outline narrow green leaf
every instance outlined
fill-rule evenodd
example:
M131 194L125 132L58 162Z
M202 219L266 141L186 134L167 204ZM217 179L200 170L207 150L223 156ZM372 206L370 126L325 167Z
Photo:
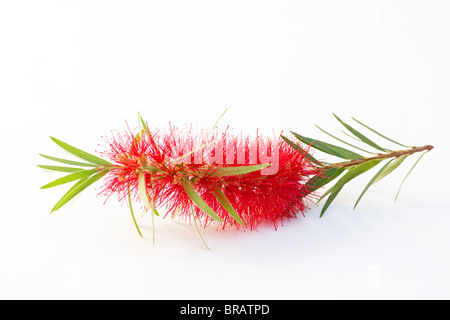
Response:
M314 191L324 186L335 179L345 171L345 168L341 167L343 168L332 168L327 170L322 174L325 176L321 176L317 175L310 179L305 185L309 186L311 191Z
M152 234L153 244L155 244L155 225L154 218L155 214L159 216L158 212L154 209L154 207L153 200L151 199L147 189L145 178L145 174L141 173L139 176L138 185L141 198L148 210L151 210L152 214Z
M188 179L184 179L183 184L182 184L186 193L197 206L203 211L214 219L220 222L223 222L221 218L215 213L213 209L209 207L195 190L193 186L190 183Z
M245 174L263 169L271 165L269 164L261 164L257 165L242 166L234 167L221 167L216 169L211 175L212 176L227 176L240 175Z
M369 182L359 197L354 206L354 210L355 209L357 205L367 191L371 186L379 181L395 170L406 158L409 155L407 155L402 156L402 157L390 160L389 162L385 164Z
M354 206L354 210L355 209L359 202L370 187L378 181L377 179L385 172L388 167L393 160L391 160L383 166L374 176L369 182L364 189L357 200Z
M146 123L140 114L139 113L139 117L142 125L146 133L149 137L151 136L150 133L149 129Z
M386 168L377 178L374 182L375 183L382 179L392 172L399 166L401 165L401 163L410 155L405 155L403 156L395 159L391 162L389 162L389 164Z
M88 178L84 178L79 181L71 188L69 190L57 203L54 207L51 212L53 212L59 209L63 206L69 201L92 184L97 181L104 176L107 172L100 172Z
M387 140L401 146L408 148L409 147L405 145L395 141L389 138L373 129L363 123L352 117L353 120L357 122L361 125L365 127L371 131Z
M41 156L47 159L58 162L62 163L67 164L78 166L91 167L97 167L97 165L96 164L86 163L74 161L58 158L53 157L41 154L38 154Z
M373 159L375 160L370 160L354 167L347 172L335 185L328 190L319 198L318 202L320 202L323 198L329 194L334 192L339 189L340 189L347 183L363 173L369 170L375 166L384 159Z
M344 187L340 187L332 192L325 203L321 211L320 218L322 217L328 208L337 196L342 189Z
M326 134L333 138L337 140L354 148L367 153L376 154L376 153L371 152L354 145L351 144L329 133L323 129L316 125L317 128Z
M52 210L51 213L57 210L70 200L70 199L65 202L63 201L80 187L79 186L83 184L89 178L83 178L85 179L81 179L70 188L61 198L56 204Z
M145 206L146 206L147 210L151 208L149 196L148 196L146 184L145 180L145 176L142 172L139 176L138 182L138 186L140 194L140 197Z
M56 144L70 153L80 158L92 163L102 165L111 165L111 163L96 156L88 153L72 146L57 139L53 137L50 137Z
M295 137L304 143L313 147L321 151L334 156L345 159L364 159L364 157L354 152L338 146L314 139L302 136L296 133L291 132Z
M44 189L53 187L70 182L88 177L97 172L98 172L96 168L91 170L84 170L73 173L63 177L55 180L52 182L45 185L40 188Z
M153 208L153 212L156 216L160 216L160 215L156 208L154 204L154 201L153 203L153 207L152 210Z
M140 121L143 127L144 132L146 133L150 141L155 149L156 150L158 151L158 154L161 154L161 151L160 151L158 146L154 140L151 134L147 124L139 114Z
M228 110L228 108L226 108L219 118L217 120L211 129L212 130L214 130L217 126L220 121L226 113ZM208 133L207 136L209 135Z
M362 141L358 138L348 133L344 130L341 130L341 132L342 132L346 135L352 139L353 139L358 142L362 143Z
M140 230L135 217L132 205L131 195L129 183L127 184L128 192L128 198L129 206L133 221L136 228L140 236L143 238L143 236Z
M430 151L427 151L423 153L422 154L417 160L407 174L403 180L399 188L395 198L395 202L397 200L398 196L403 185L405 181L412 171L416 166L417 164L426 153Z
M282 139L292 147L293 149L298 151L305 155L305 158L308 159L313 162L320 165L321 163L317 160L299 145L300 144L295 143L286 137L282 135L281 134Z
M153 200L150 196L146 186L145 178L145 174L141 173L139 176L138 183L139 190L141 199L148 210L151 210L153 214L159 216L159 214L154 205L154 201Z
M40 165L36 165L39 167L43 169L60 172L77 172L83 170L85 169L72 167L56 166Z
M141 135L143 134L143 131L139 132L135 135L133 146L134 145L138 145L141 139Z
M201 233L196 220L196 216L192 205L191 206L191 210L195 226L198 233L203 243L208 250L210 250L210 249L206 243Z
M347 124L342 120L335 114L333 112L333 114L338 121L353 134L365 143L380 151L384 152L388 151L386 149L381 147L371 140L349 125Z
M235 210L225 195L220 189L216 188L214 190L214 194L217 199L225 209L237 222L243 226L244 226L244 223L239 215Z

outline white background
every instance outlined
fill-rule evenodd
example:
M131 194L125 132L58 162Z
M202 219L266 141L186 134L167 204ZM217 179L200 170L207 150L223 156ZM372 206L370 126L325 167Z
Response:
M449 1L163 1L0 1L0 169L0 298L39 299L132 299L415 299L450 298L450 213L448 207L448 125L450 57ZM38 153L63 157L64 153L47 137L53 136L90 152L102 150L103 137L113 130L126 130L126 121L135 128L138 110L155 127L167 127L169 122L210 127L226 107L230 109L219 124L252 133L258 128L268 134L292 130L308 136L327 139L313 124L339 134L341 129L331 112L350 122L352 116L409 145L433 144L436 148L424 157L406 181L397 203L393 199L402 180L416 158L407 160L399 169L373 187L353 212L354 202L374 171L347 185L323 218L318 219L322 203L276 230L264 225L257 231L216 231L215 227L201 231L212 251L205 250L193 226L167 219L156 219L156 245L152 244L151 219L148 215L139 220L145 239L139 237L133 225L128 208L111 199L105 204L97 195L101 183L83 193L76 203L50 215L50 210L67 188L38 189L60 175L41 171L34 165L48 163Z

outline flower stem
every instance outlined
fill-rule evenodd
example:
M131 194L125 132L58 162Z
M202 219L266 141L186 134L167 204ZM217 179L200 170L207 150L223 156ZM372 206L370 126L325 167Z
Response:
M383 154L379 154L375 156L362 159L353 159L349 161L336 163L320 167L319 169L323 171L334 168L346 168L364 163L372 160L379 159L398 158L405 155L411 155L418 152L427 151L431 151L434 147L430 145L426 145L421 147L412 147L411 149L395 151Z

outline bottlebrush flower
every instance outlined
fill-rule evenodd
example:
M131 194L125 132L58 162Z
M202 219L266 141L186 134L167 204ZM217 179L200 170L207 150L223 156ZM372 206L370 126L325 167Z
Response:
M77 181L53 207L52 212L58 210L90 185L105 177L105 183L101 192L105 196L117 195L120 201L127 201L137 230L142 237L132 209L132 199L142 200L142 205L154 215L159 215L156 207L165 207L167 215L191 221L201 220L203 227L217 221L222 228L241 225L252 230L262 223L271 223L276 228L281 221L295 217L307 209L308 200L315 197L315 192L335 179L339 178L336 183L320 196L318 202L327 197L321 212L321 217L347 183L384 161L385 165L376 173L366 186L355 203L354 209L370 187L394 171L408 157L417 153L422 153L404 179L397 193L396 199L405 180L420 160L434 146L409 147L393 140L353 118L357 123L391 143L403 146L405 150L393 151L379 145L334 115L339 122L360 142L372 151L367 151L318 128L340 142L352 147L355 151L291 132L298 143L283 135L278 138L265 138L258 134L254 137L233 134L228 131L196 132L191 127L183 130L171 127L167 130L150 130L140 116L141 128L136 134L130 130L122 133L116 133L106 141L108 146L103 154L108 161L74 147L55 138L51 138L56 144L85 162L68 160L42 155L46 158L69 166L38 165L50 171L66 172L70 174L44 185L43 189ZM307 152L310 147L345 161L334 163L325 163L317 160ZM363 156L360 151L371 155Z
M113 163L113 167L108 173L102 194L108 195L116 194L120 200L126 200L129 192L133 194L132 198L140 198L139 179L145 179L145 186L155 207L165 206L167 215L173 216L177 215L182 219L191 219L193 213L202 221L204 226L214 221L219 221L223 227L243 225L253 229L263 222L269 222L277 228L278 222L304 212L311 192L305 184L311 175L317 174L316 166L305 157L305 153L298 152L280 139L268 139L258 135L254 138L234 135L228 132L195 133L192 129L181 130L171 127L168 131L142 132L135 134L129 131L115 136L108 140L109 148L104 154ZM210 215L199 206L186 189L196 192L204 202L217 216ZM254 165L261 170L240 174L239 168L244 169ZM232 207L240 219L232 216L224 201ZM266 163L272 164L265 168Z

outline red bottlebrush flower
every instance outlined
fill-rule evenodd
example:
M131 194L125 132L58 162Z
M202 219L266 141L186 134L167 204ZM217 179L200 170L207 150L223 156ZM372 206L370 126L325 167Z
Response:
M305 183L311 176L318 173L316 166L305 158L305 154L293 149L280 139L266 139L258 135L254 138L233 135L228 132L194 133L193 129L180 130L172 127L166 132L151 132L144 130L135 135L130 131L123 134L116 134L113 139L107 141L110 147L105 153L113 163L113 167L108 173L105 186L102 193L108 195L117 194L120 200L125 200L130 191L136 198L139 194L139 180L143 176L146 189L155 206L165 206L168 215L177 216L183 219L191 219L193 212L201 221L204 226L216 220L221 221L223 228L241 224L229 212L234 209L240 218L243 225L252 229L264 222L271 222L276 228L279 221L295 217L299 213L303 214L307 207L307 200L311 193ZM203 202L217 215L216 217L202 209L195 200L189 190L195 191ZM267 164L271 165L258 171L243 173L236 168Z
M410 155L422 153L404 179L397 193L396 199L405 180L423 156L434 148L431 144L420 147L408 147L393 140L353 118L355 122L390 142L408 148L404 150L393 151L378 145L335 115L336 119L362 143L381 152L376 155L321 130L336 139L358 150L354 151L322 141L306 137L291 131L297 143L284 136L272 139L264 138L257 134L255 138L216 131L195 133L192 129L180 130L172 127L167 131L150 131L143 119L139 116L142 128L136 135L130 130L122 134L117 133L108 141L109 149L104 152L111 162L84 151L51 136L52 142L77 157L77 161L42 155L46 159L65 165L37 165L45 170L69 173L41 187L45 189L77 181L54 206L51 212L58 210L91 185L106 176L106 182L101 193L109 196L115 194L122 200L127 199L137 231L142 236L135 218L131 198L141 199L144 206L152 211L152 215L159 215L155 207L164 206L168 215L193 220L198 230L197 219L205 226L213 222L220 222L222 227L242 225L252 229L265 222L272 223L276 229L282 219L289 219L306 210L308 199L312 197L312 193L339 177L334 185L321 195L318 201L327 198L320 214L322 216L345 185L350 181L384 161L388 161L368 183L356 201L354 208L372 185L392 172ZM301 143L342 160L336 163L321 162L310 156ZM360 151L373 154L368 156L361 155ZM154 222L153 224L153 241L155 241Z

